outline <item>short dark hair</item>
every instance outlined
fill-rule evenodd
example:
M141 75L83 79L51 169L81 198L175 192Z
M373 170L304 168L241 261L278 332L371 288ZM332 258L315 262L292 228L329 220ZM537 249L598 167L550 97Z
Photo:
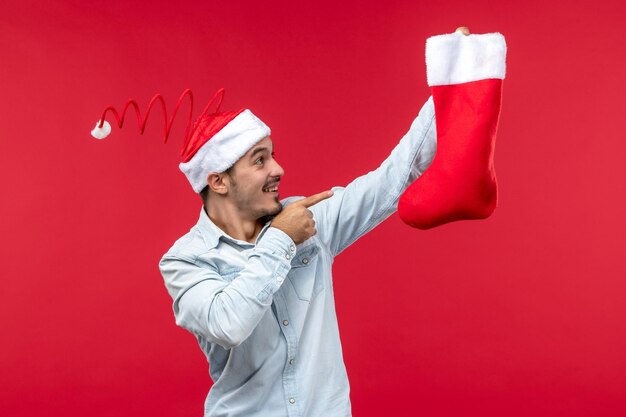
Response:
M205 206L208 198L208 190L209 188L207 184L199 193L204 205L205 203Z

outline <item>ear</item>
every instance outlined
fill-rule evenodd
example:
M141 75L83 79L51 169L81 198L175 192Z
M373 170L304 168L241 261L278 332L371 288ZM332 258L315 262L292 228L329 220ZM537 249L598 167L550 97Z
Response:
M224 173L209 173L207 177L207 183L211 191L215 192L215 193L223 195L227 193L229 184L228 179Z

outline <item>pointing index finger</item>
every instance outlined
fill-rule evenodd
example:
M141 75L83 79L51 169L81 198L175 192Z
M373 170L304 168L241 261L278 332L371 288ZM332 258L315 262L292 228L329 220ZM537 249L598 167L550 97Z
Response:
M328 190L330 191L325 191L305 198L300 200L293 204L298 204L308 208L324 200L329 198L333 195L333 191Z

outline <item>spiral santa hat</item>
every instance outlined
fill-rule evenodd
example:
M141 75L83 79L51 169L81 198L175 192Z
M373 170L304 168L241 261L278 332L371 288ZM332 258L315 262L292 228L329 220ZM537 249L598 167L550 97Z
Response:
M190 105L185 136L181 150L182 161L179 165L180 170L184 173L195 192L199 194L207 185L207 177L210 172L220 173L228 169L259 141L270 135L271 131L268 126L264 123L249 110L244 108L234 111L220 112L220 107L224 97L224 88L216 92L195 122L191 124L193 109L193 95L190 89L185 90L180 97L169 120L168 121L165 101L160 94L154 96L148 106L145 117L141 117L141 112L136 102L131 99L127 101L120 115L113 106L106 107L91 134L95 139L104 139L111 133L111 126L106 120L107 113L112 113L118 126L122 129L127 110L131 107L135 108L140 134L144 132L150 112L156 103L160 103L163 111L164 129L164 142L167 142L172 125L181 104L185 97L189 97ZM215 102L215 111L209 111Z

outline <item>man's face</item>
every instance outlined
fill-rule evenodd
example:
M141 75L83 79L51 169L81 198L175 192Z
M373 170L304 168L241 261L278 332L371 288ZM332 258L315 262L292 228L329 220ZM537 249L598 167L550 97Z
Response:
M228 194L244 218L257 220L263 217L277 215L282 209L279 199L278 187L281 176L284 175L284 171L274 158L272 140L267 136L259 142L234 164L231 173L227 176L229 185Z

